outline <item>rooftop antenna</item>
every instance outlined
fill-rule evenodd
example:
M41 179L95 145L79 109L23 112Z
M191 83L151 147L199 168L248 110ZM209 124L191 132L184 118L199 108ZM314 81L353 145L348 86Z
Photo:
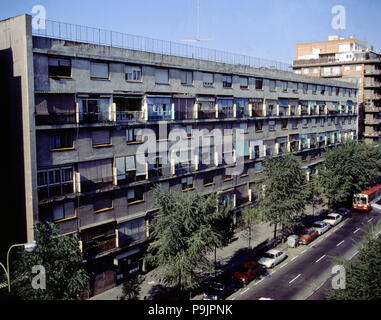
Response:
M197 0L197 14L196 29L197 35L196 33L196 38L192 39L186 39L180 41L194 42L209 41L214 40L215 39L209 38L200 38L200 0Z

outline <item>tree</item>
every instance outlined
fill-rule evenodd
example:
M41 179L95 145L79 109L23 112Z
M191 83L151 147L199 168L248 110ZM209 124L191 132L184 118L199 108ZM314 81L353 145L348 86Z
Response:
M177 283L178 289L182 292L185 288L192 289L196 287L200 276L202 272L211 269L211 264L207 257L215 248L224 244L225 230L222 232L218 225L223 225L226 220L226 210L218 204L218 198L215 193L205 196L193 191L184 193L165 192L158 188L155 191L155 203L158 210L157 216L155 217L151 234L158 244L148 249L147 261L154 266L160 267L163 271L162 276L162 280L167 283L172 284Z
M282 241L284 238L285 230L292 227L297 223L295 219L297 215L305 208L306 199L304 190L305 184L305 173L296 157L291 154L275 158L273 157L266 158L263 165L265 178L264 181L264 193L263 198L260 203L260 208L263 214L264 219L274 226L274 240L276 239L277 227L281 224L282 232Z
M313 212L313 216L315 212L315 207L318 202L318 199L321 194L322 194L323 190L315 178L313 178L308 181L305 188L305 193L307 202L312 205Z
M123 283L122 288L122 296L119 298L122 300L138 300L140 292L141 285L143 281L143 279L140 275L136 274L134 274L128 276Z
M375 237L374 229L368 231L366 235L366 240L364 245L360 247L358 260L354 262L350 262L344 259L336 259L336 264L344 265L345 271L345 289L334 289L326 291L326 298L330 300L381 300L381 236Z
M248 234L248 248L250 252L251 248L252 233L255 227L262 219L260 208L260 206L256 205L254 206L249 206L245 208L242 212L242 216L245 227L246 226Z
M12 269L14 271L11 277L12 281L11 283L12 293L20 299L31 300L72 300L77 299L79 294L84 292L88 287L89 279L89 275L84 269L82 263L82 255L78 245L78 239L77 234L67 235L63 236L58 233L56 225L52 223L39 223L35 224L37 248L31 254L23 250L19 251L18 258L14 261ZM32 285L33 279L38 275L32 272L33 266L42 266L45 270L45 289L34 289Z
M325 156L325 160L323 164L319 166L318 183L324 189L324 194L328 199L330 206L335 207L350 205L352 200L352 196L364 188L375 183L381 172L381 147L374 144L368 144L361 142L350 140L341 145L326 151Z

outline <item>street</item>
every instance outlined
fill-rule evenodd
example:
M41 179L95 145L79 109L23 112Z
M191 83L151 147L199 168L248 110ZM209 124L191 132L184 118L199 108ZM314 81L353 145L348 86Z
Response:
M368 213L353 213L352 218L348 218L329 230L306 246L300 246L297 248L287 248L286 252L289 257L274 268L268 270L268 273L250 283L247 287L241 289L228 298L230 300L257 300L261 298L268 298L276 300L320 300L324 299L326 289L331 289L332 267L336 264L332 261L334 257L350 260L356 258L358 251L356 244L364 238L364 231L371 225L375 225L380 218L381 213L375 210Z

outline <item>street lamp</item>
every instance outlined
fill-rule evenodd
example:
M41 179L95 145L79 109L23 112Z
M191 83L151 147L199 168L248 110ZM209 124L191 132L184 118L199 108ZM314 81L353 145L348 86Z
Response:
M10 246L7 252L6 269L5 266L0 262L1 267L4 269L4 270L7 277L8 289L9 294L10 292L10 279L9 260L9 255L12 248L17 247L24 247L25 250L30 253L34 251L35 250L37 246L36 241L34 241L30 243L16 244Z

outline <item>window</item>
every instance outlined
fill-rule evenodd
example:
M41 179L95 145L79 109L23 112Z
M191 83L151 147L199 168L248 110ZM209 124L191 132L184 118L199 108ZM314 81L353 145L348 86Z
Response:
M308 119L307 118L303 118L302 121L302 126L304 127L308 127Z
M269 80L269 90L272 91L276 91L276 81L274 80Z
M268 122L269 130L270 131L275 131L275 122L276 121L272 120Z
M189 177L183 178L181 179L182 191L186 191L192 189L193 189L193 177L191 176Z
M146 171L145 160L143 155L132 155L134 156L119 157L115 159L116 168L117 172L117 178L118 182L131 182L136 181L145 180L146 176Z
M317 90L317 85L311 84L310 86L312 93L312 94L316 94Z
M204 186L209 186L213 184L214 184L214 177L213 172L207 172L203 178L203 182Z
M88 98L86 99L79 99L79 119L81 123L93 123L101 121L112 121L113 117L112 118L111 105L111 98Z
M91 62L90 67L90 77L93 79L109 79L109 67L108 63L105 63Z
M55 168L50 169L38 170L37 175L37 185L38 197L40 200L60 195L74 193L73 182L73 176L74 170L72 165L67 167Z
M192 137L192 125L187 125L186 128L187 137L190 138Z
M132 242L140 240L145 238L146 236L146 221L145 217L141 217L143 218L140 218L129 221L122 223L117 227L120 247L124 247L130 245Z
M282 128L281 126L282 130L287 130L288 128L288 120L286 119L282 119Z
M304 83L302 85L303 94L307 94L308 92L308 84Z
M288 88L288 82L286 81L280 81L280 87L283 92L287 92Z
M166 69L159 68L155 69L155 82L158 84L168 84L169 82L169 70L167 69Z
M193 83L193 72L191 71L180 71L180 76L181 84L184 85L192 85Z
M255 79L255 86L256 90L263 90L263 79Z
M132 66L126 65L125 68L125 79L128 81L141 81L142 79L142 68L139 66Z
M59 77L70 78L71 76L71 61L70 59L56 58L49 58L48 61L48 76L54 78L54 77L61 78Z
M320 87L320 94L323 95L325 94L325 86L323 85L321 86Z
M329 96L333 95L332 94L332 87L327 87L327 91Z
M128 190L127 195L127 201L128 205L144 201L144 189L140 187L136 187L133 189Z
M289 81L288 86L292 91L294 93L298 93L298 83L296 82L290 82Z
M262 131L263 129L263 121L261 120L257 120L259 121L255 121L255 129L258 133L258 131Z
M240 89L248 89L248 78L246 77L240 77Z
M143 142L142 133L142 129L138 128L134 128L136 129L126 129L126 142L129 143L139 143Z
M68 202L61 204L57 204L53 205L52 212L52 220L55 221L61 220L73 217L75 217L75 206L74 202Z
M92 146L94 147L109 146L111 145L110 130L106 130L102 129L100 130L93 130L92 133Z
M95 197L93 207L94 213L97 213L112 209L113 208L112 201L111 197L102 195L103 196L99 196Z
M213 77L214 79L213 74L209 73L203 73L203 85L206 86L213 86L213 81L214 83Z
M65 133L60 133L54 134L50 136L50 146L51 150L68 149L72 149L73 147L73 133L71 132L67 132Z
M336 94L336 96L339 96L340 92L340 88L338 87L335 88Z
M231 88L232 86L232 76L227 75L223 75L222 83L224 88Z

